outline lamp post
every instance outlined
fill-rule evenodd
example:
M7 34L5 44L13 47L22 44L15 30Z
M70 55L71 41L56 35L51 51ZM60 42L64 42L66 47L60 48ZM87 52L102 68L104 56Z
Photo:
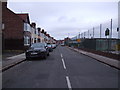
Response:
M68 47L69 45L69 32L68 34Z
M93 39L94 37L94 26L93 28Z
M112 38L112 18L111 20L111 24L110 28L111 26L111 31L110 38Z
M89 38L89 29L88 31L88 40Z
M100 24L100 37L101 39L102 28L102 24Z

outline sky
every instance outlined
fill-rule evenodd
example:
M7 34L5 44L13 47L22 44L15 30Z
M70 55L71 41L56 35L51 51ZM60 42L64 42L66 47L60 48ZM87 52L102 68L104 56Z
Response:
M36 22L38 28L39 27L44 28L47 33L48 33L56 39L63 39L66 37L73 37L80 33L87 31L87 30L97 26L102 23L104 24L105 23L109 22L112 17L113 20L117 20L118 16L118 2L117 0L114 2L107 2L109 1L103 2L82 2L68 2L70 1L64 2L47 2L49 1L43 2L37 1L32 2L28 0L28 2L17 2L10 0L8 0L8 8L15 12L16 13L29 13L31 23L34 22Z

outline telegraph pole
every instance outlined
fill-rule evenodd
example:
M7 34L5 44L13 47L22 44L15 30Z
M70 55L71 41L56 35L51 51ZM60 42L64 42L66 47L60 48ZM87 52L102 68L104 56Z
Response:
M88 31L88 40L89 38L89 29Z
M69 45L69 32L68 34L68 47Z
M94 37L94 26L93 28L93 39Z
M112 38L112 18L111 20L111 24L110 29L111 27L110 39L109 44L110 42L109 47L110 51L111 50Z
M102 28L102 24L100 24L100 37L101 39Z
M79 33L79 40L80 38L80 31Z
M110 28L111 26L111 31L110 38L112 38L112 18L111 20L111 24Z

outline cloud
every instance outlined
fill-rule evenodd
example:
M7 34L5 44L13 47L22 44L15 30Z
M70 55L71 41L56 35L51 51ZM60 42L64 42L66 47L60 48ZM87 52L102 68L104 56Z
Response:
M15 12L28 12L30 16L31 21L32 21L36 22L37 26L38 26L45 29L46 31L56 38L62 38L69 35L68 34L69 32L71 37L75 35L76 33L76 35L80 32L82 32L87 31L87 30L97 26L102 23L102 24L107 21L109 22L111 18L117 18L117 13L118 15L117 8L118 3L116 2L80 2L78 3L74 2L73 3L65 2L67 3L63 2L58 3L54 2L29 2L25 3L25 2L18 3L13 2L9 2L8 4L9 8ZM115 27L114 25L113 27Z
M65 23L75 23L76 22L76 18L74 17L64 16L62 16L58 18L58 22Z

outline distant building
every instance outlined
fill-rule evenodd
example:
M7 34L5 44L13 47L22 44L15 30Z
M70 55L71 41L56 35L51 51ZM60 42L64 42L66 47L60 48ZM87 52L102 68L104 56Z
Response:
M38 42L41 42L41 28L38 27L37 29L38 31Z
M34 22L32 23L31 24L31 43L37 43L38 41L38 29L36 27L36 23Z
M27 14L17 14L12 11L11 10L7 8L7 2L2 2L2 22L4 26L3 31L2 29L3 33L3 50L23 50L27 48L28 48L28 47L31 43L31 28L30 24L29 15Z

